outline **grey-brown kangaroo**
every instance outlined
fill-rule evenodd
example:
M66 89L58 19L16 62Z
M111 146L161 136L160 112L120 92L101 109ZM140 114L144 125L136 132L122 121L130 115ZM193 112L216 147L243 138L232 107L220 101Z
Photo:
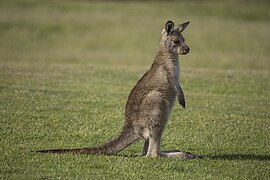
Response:
M187 159L195 158L196 156L186 152L181 152L177 150L167 151L160 151L160 143L163 131L166 125L176 97L177 97L180 105L185 108L185 101L184 94L179 83L179 55L185 55L189 53L189 47L185 44L185 40L181 34L189 24L189 22L183 23L175 27L173 21L167 21L161 35L160 46L157 54L151 67L137 83L131 92L128 98L125 109L125 124L120 134L113 140L97 147L86 148L68 149L37 150L34 152L53 153L65 153L88 154L114 154L122 150L139 139L143 139L145 142L143 147L142 154L148 157L169 157Z

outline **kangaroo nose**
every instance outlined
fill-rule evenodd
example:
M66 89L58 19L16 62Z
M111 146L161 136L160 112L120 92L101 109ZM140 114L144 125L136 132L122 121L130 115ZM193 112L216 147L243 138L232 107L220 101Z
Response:
M190 49L188 48L190 47L185 47L184 50L185 53L188 53Z

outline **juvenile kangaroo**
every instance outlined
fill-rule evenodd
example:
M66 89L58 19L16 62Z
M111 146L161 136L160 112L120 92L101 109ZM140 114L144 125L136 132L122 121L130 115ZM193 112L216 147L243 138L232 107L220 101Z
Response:
M37 150L33 152L54 153L65 153L88 154L115 154L140 139L145 141L142 152L143 155L149 157L168 157L186 159L196 158L196 156L186 152L181 152L177 150L167 151L161 151L160 146L161 136L169 118L170 113L177 95L180 106L185 107L185 101L184 94L179 83L179 55L185 55L189 53L189 47L185 44L185 40L181 34L189 24L189 22L183 23L175 27L173 21L167 21L161 34L161 38L158 52L150 68L137 83L132 90L128 98L125 109L125 124L120 134L113 140L97 147L85 148L65 149Z

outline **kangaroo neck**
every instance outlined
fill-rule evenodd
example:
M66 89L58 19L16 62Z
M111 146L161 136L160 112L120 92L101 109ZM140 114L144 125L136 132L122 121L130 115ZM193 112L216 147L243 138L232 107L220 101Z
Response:
M176 53L174 53L170 51L165 48L163 47L165 46L161 46L160 49L159 49L155 59L154 63L156 63L160 65L170 67L174 69L176 68L179 72L179 55Z
M180 74L179 59L179 55L176 53L171 52L164 48L164 46L161 46L157 54L153 64L157 65L158 67L162 67L166 69L166 73L167 71L170 75L168 76L172 77L171 81L172 80L178 83L180 79Z

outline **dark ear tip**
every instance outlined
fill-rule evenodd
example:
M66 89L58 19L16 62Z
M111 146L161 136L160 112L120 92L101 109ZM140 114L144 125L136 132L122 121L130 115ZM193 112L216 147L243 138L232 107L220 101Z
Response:
M186 21L188 22L182 23L188 25L189 25L190 21Z
M173 26L174 26L174 25L173 21L169 20L166 22L166 27L168 25Z
M169 19L166 23L166 24L170 23L174 23L170 20Z

